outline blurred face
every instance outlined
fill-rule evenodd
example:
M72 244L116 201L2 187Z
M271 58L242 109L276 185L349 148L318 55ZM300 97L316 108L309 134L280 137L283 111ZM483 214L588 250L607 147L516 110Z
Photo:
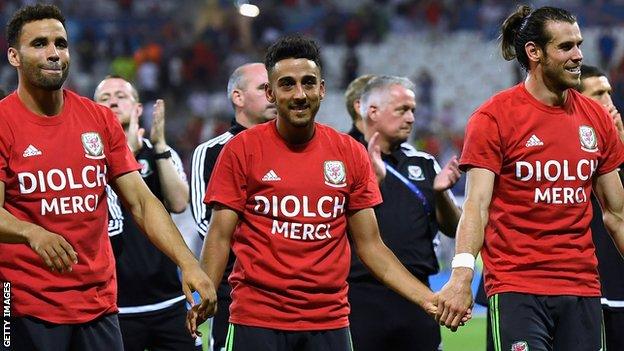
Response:
M603 76L598 77L589 77L582 80L583 88L582 94L587 96L599 102L606 107L613 105L611 97L612 92L612 88L607 77Z
M548 21L545 28L551 37L544 50L544 60L542 61L544 82L551 91L563 92L565 89L577 87L580 81L580 69L583 57L580 47L583 40L577 23L558 22L554 21Z
M369 116L374 122L375 130L380 133L380 137L387 141L392 145L398 145L407 140L411 132L414 120L414 111L416 106L415 93L399 84L389 86L385 91L376 93L381 95L376 99L379 103L372 104L370 109Z
M66 31L61 22L55 19L45 19L26 23L22 28L17 47L11 47L8 51L9 61L18 71L21 84L49 91L60 90L67 77L70 61Z
M141 104L137 102L132 93L132 87L130 83L123 79L119 78L109 78L102 81L96 89L95 96L95 101L99 104L110 108L116 115L121 125L125 127L129 125L132 112L141 107Z
M294 127L301 128L309 126L314 122L315 115L320 107L320 103L325 93L324 81L321 79L320 70L314 61L303 58L296 59L290 58L278 61L271 71L269 77L269 84L267 87L266 94L268 101L276 103L279 119Z
M245 68L244 77L245 86L241 89L236 89L242 97L242 107L243 112L253 124L259 124L276 118L277 114L277 110L274 104L268 102L265 92L265 85L268 84L268 78L266 70L263 64L255 64Z

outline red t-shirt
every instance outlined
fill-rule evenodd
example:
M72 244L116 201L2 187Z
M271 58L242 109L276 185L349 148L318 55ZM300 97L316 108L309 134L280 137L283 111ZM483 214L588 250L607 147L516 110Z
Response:
M590 198L593 177L614 171L624 160L624 148L620 142L611 119L599 104L570 88L564 107L550 107L538 101L526 89L522 83L494 96L474 113L468 122L460 166L464 170L474 167L488 169L496 174L482 254L485 267L485 285L488 296L504 292L514 292L549 295L601 296L597 271L597 264L590 229L592 211Z
M347 224L345 211L369 208L381 203L381 197L364 147L350 137L318 123L313 139L304 145L290 146L278 135L275 121L243 131L227 143L219 157L207 189L206 203L220 203L238 212L240 217L239 227L234 234L232 247L237 259L229 279L232 289L232 303L230 309L230 321L238 324L284 330L316 330L348 327L347 276L350 264L350 249L346 234Z
M103 314L116 312L116 286L114 261L107 233L107 206L105 186L114 177L140 168L129 151L121 128L112 111L64 89L64 106L62 113L53 117L40 117L29 111L14 92L0 102L0 181L5 183L5 209L18 219L37 224L49 231L63 236L78 254L78 264L74 265L72 272L65 273L51 272L40 257L26 244L0 244L0 281L11 282L11 309L14 316L31 316L55 323L70 324L88 322Z

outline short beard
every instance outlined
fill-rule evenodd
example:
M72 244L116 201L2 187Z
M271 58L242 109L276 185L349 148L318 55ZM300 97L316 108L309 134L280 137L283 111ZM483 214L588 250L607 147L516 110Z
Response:
M61 89L68 76L69 70L67 66L59 78L48 78L40 74L37 74L33 83L34 86L40 89L48 91L53 91Z

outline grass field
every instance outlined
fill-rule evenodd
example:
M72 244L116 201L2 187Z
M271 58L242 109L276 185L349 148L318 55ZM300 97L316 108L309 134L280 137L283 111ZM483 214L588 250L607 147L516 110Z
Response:
M444 351L485 351L486 333L486 320L484 315L482 316L476 316L463 327L461 327L458 331L454 333L445 328L442 328L443 348Z
M451 332L447 328L442 328L443 348L444 351L485 351L485 336L486 322L484 316L476 316L465 326L461 328L455 333ZM208 334L208 327L206 322L205 324L199 327L204 336L204 350L208 350L207 348L208 344L206 338Z

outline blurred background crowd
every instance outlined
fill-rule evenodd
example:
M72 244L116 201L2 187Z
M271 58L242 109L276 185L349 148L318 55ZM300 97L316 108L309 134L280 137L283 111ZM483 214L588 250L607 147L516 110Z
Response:
M136 84L146 109L142 122L149 129L152 100L163 97L167 104L167 138L187 164L194 146L228 129L233 112L226 96L227 80L234 68L246 62L262 61L265 48L283 33L300 32L314 37L322 46L324 77L329 92L316 119L343 131L349 130L351 122L344 106L344 89L351 80L361 74L390 74L410 77L417 85L418 104L412 141L418 148L435 155L442 164L460 151L465 123L471 112L494 92L511 86L524 76L515 63L505 62L500 56L496 40L500 23L519 2L495 0L205 0L56 0L67 18L72 65L67 87L86 96L92 96L96 84L108 74L120 75ZM585 40L583 46L584 62L608 70L615 92L614 102L620 109L624 107L624 31L619 30L624 23L624 0L578 0L544 1L530 1L534 7L548 5L566 8L577 15ZM10 92L17 83L15 70L5 61L0 67L0 86ZM34 1L0 0L0 20L4 26L12 13L20 6ZM2 35L0 49L6 52L7 43ZM456 194L463 194L463 184L458 184Z

